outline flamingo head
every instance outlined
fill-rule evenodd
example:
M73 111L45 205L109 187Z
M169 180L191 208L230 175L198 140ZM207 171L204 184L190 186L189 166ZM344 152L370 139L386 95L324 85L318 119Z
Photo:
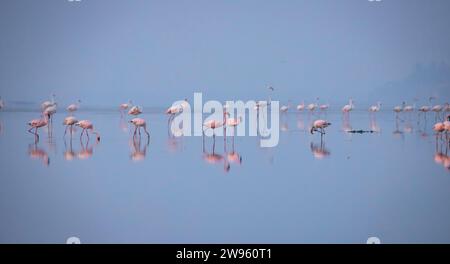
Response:
M316 131L318 130L314 127L313 126L310 130L310 133L313 134L314 134L315 130Z

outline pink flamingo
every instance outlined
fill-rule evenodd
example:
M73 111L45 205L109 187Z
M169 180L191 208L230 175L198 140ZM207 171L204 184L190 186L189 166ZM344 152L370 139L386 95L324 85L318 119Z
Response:
M5 106L5 104L0 95L0 110L4 108Z
M133 106L129 111L128 114L131 115L132 115L136 116L142 113L142 109L137 106Z
M346 113L347 114L354 109L354 106L352 98L349 99L349 104L343 106L343 108L341 109L343 113Z
M78 100L77 103L71 104L66 108L67 111L72 114L74 112L78 110L81 103L81 100Z
M316 98L316 103L311 103L307 105L307 109L311 112L313 112L318 106L317 102L319 99L320 98Z
M305 104L303 100L302 103L298 105L297 106L297 110L299 111L303 111L305 108Z
M403 111L405 104L405 102L402 102L402 106L395 106L393 109L393 111L397 113L397 114Z
M44 111L49 107L52 106L56 106L57 102L56 104L55 98L56 98L55 94L52 94L52 97L51 101L44 101L41 105L41 110Z
M186 107L188 103L187 104L187 99L185 99L183 100L185 101L180 104L174 105L170 107L166 110L166 114L169 115L169 124L172 118L173 119L175 116L176 115L182 112L185 107Z
M376 105L372 105L369 109L369 111L373 113L378 112L380 111L381 107L381 102L377 102L377 103Z
M439 119L440 113L441 113L443 109L442 105L434 105L431 109L431 111L435 112L435 120L437 121Z
M28 132L34 134L38 141L39 137L38 133L38 128L40 128L48 125L48 117L47 115L43 115L43 117L39 119L34 119L28 122L28 125L30 126L30 130L29 128ZM34 129L35 129L34 133L31 131Z
M229 112L225 112L225 120L226 126L224 126L225 128L228 127L232 127L233 131L233 149L234 147L234 140L235 134L234 130L242 121L242 117L236 118L229 118L230 114ZM225 132L226 134L226 129Z
M132 105L132 101L130 100L129 99L128 103L123 103L119 105L119 107L122 117L123 115L123 113Z
M281 106L280 109L281 112L286 113L289 109L291 107L291 103L289 100L287 105L285 105Z
M66 136L67 130L70 126L70 134L72 138L73 129L73 125L74 125L79 121L73 116L69 116L64 119L63 124L64 125L66 126L64 134L64 136Z
M80 139L81 141L84 132L86 132L86 134L89 141L89 137L88 130L89 130L97 136L97 141L100 141L100 134L94 130L93 124L88 120L81 120L74 124L77 126L81 127L82 129L81 136L80 134Z
M203 133L203 138L204 136L204 130L208 129L212 129L213 131L213 152L214 154L215 144L215 129L219 128L225 125L226 119L226 112L224 112L223 115L223 120L218 120L212 119L203 123L203 128L204 126ZM224 141L226 140L226 135L224 134ZM226 133L225 126L224 128L224 132L225 134Z
M139 135L141 135L141 127L142 127L147 135L148 138L150 138L150 135L148 131L147 130L146 125L146 121L142 118L134 118L129 122L131 123L135 126L134 135L135 136L138 130Z
M328 102L327 104L323 104L319 106L319 108L321 111L325 111L328 110L329 106Z
M325 120L320 119L315 121L314 121L310 131L311 134L314 134L315 130L316 131L320 133L321 133L321 135L325 134L325 128L331 125L331 123L330 123Z

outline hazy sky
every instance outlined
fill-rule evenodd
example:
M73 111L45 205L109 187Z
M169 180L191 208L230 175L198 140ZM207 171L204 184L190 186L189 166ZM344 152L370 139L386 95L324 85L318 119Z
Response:
M160 1L138 0L83 0L79 2L64 0L1 0L0 8L0 95L7 100L14 100L38 102L48 98L52 92L56 93L60 103L69 103L79 98L89 105L116 105L129 99L146 106L164 106L184 97L191 98L194 91L203 92L206 99L260 99L268 96L267 85L272 85L277 89L274 97L283 101L311 100L318 96L325 101L345 102L350 95L358 101L367 101L366 94L389 83L400 83L414 73L418 64L429 65L435 63L450 64L450 0L384 0L378 3L365 0L304 0L280 1L212 0ZM446 98L450 89L446 78L439 86L437 94ZM403 88L398 90L397 95L404 93Z

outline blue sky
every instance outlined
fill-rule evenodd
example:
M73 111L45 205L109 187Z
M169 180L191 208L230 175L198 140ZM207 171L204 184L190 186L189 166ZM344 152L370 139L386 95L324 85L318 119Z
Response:
M310 101L319 96L321 100L339 104L345 103L350 96L363 103L378 99L385 101L411 100L413 96L438 95L443 101L449 100L450 82L448 78L437 82L432 80L410 84L411 75L417 74L418 64L428 69L437 63L437 76L450 75L450 2L445 0L384 0L380 2L370 2L365 0L241 1L161 1L83 0L75 4L64 0L5 0L0 2L0 95L7 100L41 102L54 92L62 104L72 102L79 98L88 105L113 106L131 99L138 104L149 106L165 106L185 97L191 98L195 91L204 92L204 99L259 99L267 97L266 85L273 85L276 89L275 98L284 102L290 98L294 102L303 100ZM393 91L388 95L384 94L386 90Z

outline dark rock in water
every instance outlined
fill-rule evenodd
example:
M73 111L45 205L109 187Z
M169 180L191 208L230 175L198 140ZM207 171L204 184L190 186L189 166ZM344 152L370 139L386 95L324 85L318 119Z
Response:
M373 133L376 131L370 130L348 130L345 132L350 133L356 133L360 134L367 133Z

